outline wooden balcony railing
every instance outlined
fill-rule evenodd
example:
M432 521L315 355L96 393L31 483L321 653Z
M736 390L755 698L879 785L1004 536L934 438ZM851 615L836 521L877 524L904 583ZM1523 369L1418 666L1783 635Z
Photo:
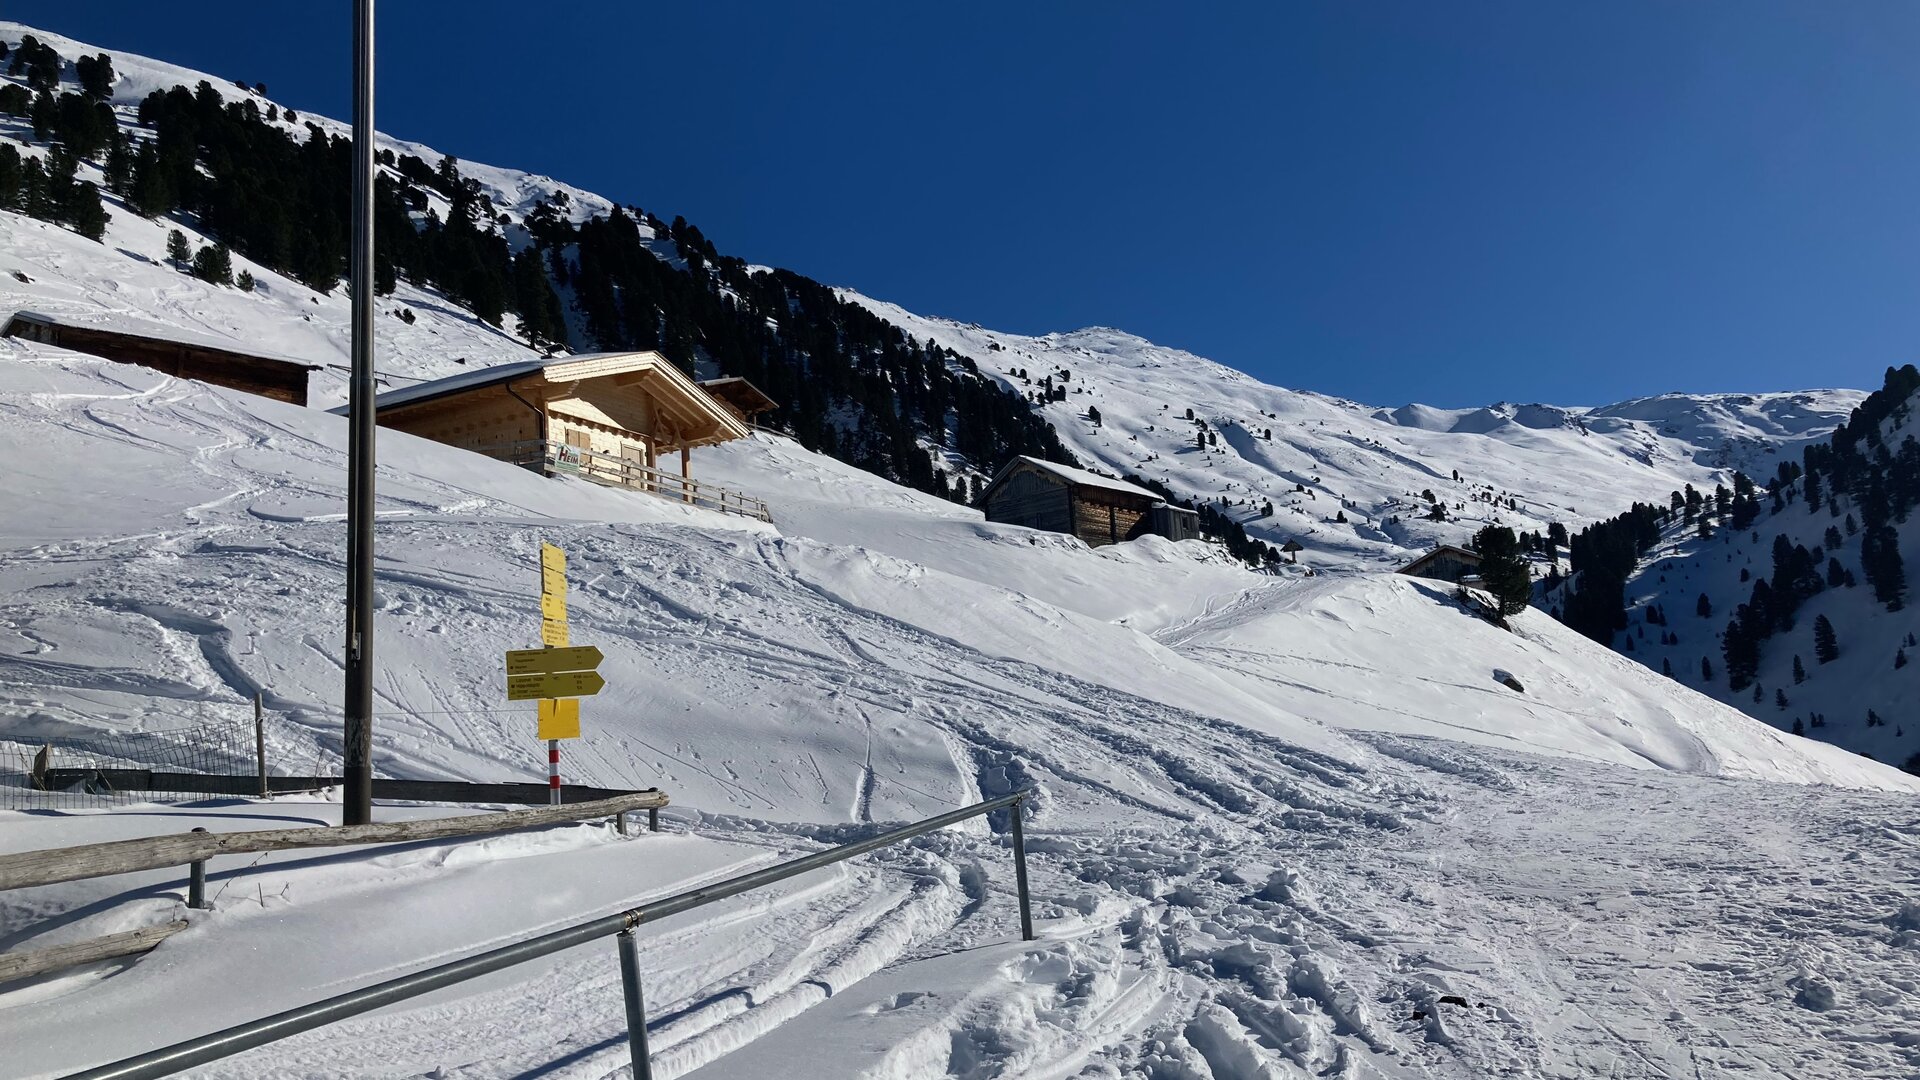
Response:
M651 467L641 461L552 442L528 441L473 448L477 452L552 476L571 475L602 484L640 491L704 508L769 522L773 520L765 501L738 492Z

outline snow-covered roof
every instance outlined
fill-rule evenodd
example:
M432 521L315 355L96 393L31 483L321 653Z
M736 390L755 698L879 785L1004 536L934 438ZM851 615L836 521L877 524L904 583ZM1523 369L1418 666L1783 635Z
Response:
M542 370L552 364L580 359L576 357L555 357L480 368L390 391L377 395L376 408L385 409L508 381ZM342 415L347 415L348 407L344 405L329 411Z
M53 314L23 309L15 312L0 328L0 332L12 334L16 323L38 324L178 345L193 349L252 360L291 365L313 371L325 365L319 362L263 351L234 341L170 326L158 326L142 320L127 318L117 313L103 317L91 315Z
M1013 459L997 473L989 487L996 486L1014 469L1024 463L1055 476L1070 484L1101 489L1164 502L1164 496L1149 489L1086 470L1047 461L1043 459L1023 455Z
M513 380L562 365L587 367L596 361L631 359L641 366L652 364L664 370L671 367L658 353L644 352L609 352L556 356L484 367L382 393L376 397L376 407L383 409L409 404ZM342 406L330 411L345 415L348 407ZM677 381L697 386L682 376Z

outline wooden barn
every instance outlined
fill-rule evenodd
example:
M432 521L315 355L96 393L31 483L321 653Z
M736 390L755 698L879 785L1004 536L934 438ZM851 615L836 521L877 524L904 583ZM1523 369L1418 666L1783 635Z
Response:
M1092 547L1115 543L1151 534L1177 540L1200 538L1197 513L1171 505L1153 491L1095 473L1026 456L1015 457L995 475L983 494L983 507L987 520L1076 535Z
M751 431L737 409L712 396L657 352L634 352L551 358L490 367L391 391L376 397L378 424L552 474L566 474L766 519L763 502L691 478L690 450L746 437ZM660 470L660 456L679 454L679 474Z
M1398 573L1410 576L1456 583L1469 578L1477 578L1482 558L1474 551L1443 544L1400 569Z
M308 402L308 375L319 365L237 351L212 344L91 325L33 312L16 312L0 331L0 336L22 338L123 363L142 366L176 377L223 386L303 406Z

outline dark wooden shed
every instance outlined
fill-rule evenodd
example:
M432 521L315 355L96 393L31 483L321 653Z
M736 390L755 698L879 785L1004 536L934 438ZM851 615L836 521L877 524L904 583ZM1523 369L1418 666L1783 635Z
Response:
M1477 577L1482 557L1470 550L1443 544L1397 571L1402 574L1428 579L1455 582Z
M247 353L211 345L65 321L54 316L24 311L15 313L0 332L0 336L22 338L123 363L146 367L172 376L214 384L304 406L308 400L308 374L319 366Z
M987 520L1076 535L1091 546L1101 546L1151 534L1176 539L1198 538L1198 518L1193 511L1171 506L1154 491L1098 474L1022 455L1013 459L997 473L983 494L983 507Z

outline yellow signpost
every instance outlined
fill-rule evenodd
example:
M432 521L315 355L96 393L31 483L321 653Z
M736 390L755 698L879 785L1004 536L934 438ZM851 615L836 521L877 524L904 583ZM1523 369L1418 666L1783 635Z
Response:
M566 555L559 547L542 542L540 564L541 649L510 650L504 655L508 701L537 700L537 738L548 740L550 802L560 803L559 740L581 737L579 697L597 694L606 682L595 670L604 658L600 650L591 646L571 647L567 608Z

